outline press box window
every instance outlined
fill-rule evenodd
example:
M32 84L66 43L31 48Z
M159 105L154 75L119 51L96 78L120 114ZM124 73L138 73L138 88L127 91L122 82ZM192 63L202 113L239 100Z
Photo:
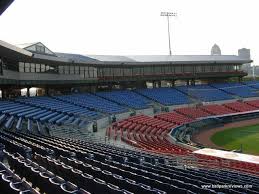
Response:
M41 53L45 53L45 48L43 46L37 45L36 46L36 52Z
M19 72L25 72L25 64L23 62L19 62Z

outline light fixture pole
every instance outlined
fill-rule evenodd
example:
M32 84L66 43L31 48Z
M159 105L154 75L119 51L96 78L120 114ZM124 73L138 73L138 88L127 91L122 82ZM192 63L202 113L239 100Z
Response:
M168 25L168 34L169 48L169 53L170 57L172 54L171 47L170 32L170 27L169 18L172 17L176 17L177 15L177 13L173 12L161 12L161 16L166 16Z
M255 65L253 63L252 70L252 75L253 73L252 77L253 75L253 80L255 80Z

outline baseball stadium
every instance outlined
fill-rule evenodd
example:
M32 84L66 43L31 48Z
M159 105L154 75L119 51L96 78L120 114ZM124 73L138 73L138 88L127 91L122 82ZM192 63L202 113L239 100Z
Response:
M41 42L14 45L0 39L0 169L0 194L7 194L91 194L150 194L215 194L254 194L259 193L259 81L246 79L247 73L242 67L254 61L243 55L223 55L219 54L203 55L86 55L54 51ZM0 4L0 15L11 5L12 0L2 0ZM212 50L219 50L218 46L214 45Z

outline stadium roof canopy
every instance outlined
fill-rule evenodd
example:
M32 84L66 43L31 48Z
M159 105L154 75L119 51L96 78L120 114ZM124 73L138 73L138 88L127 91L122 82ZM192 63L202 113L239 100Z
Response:
M131 55L127 56L113 55L88 55L65 53L53 52L42 43L40 42L31 43L27 44L23 44L15 46L0 40L0 52L3 56L16 58L19 57L30 57L37 60L45 60L51 62L79 63L107 65L129 65L162 64L199 64L230 63L241 64L248 63L252 62L252 60L235 55L171 55L173 56L165 55Z
M25 50L13 45L6 42L0 40L0 51L1 55L6 57L9 58L15 59L19 60L17 59L22 59L26 58L33 57L33 53L32 53L29 51Z
M170 55L139 55L119 56L99 55L87 55L87 56L103 62L138 62L142 63L149 62L154 62L158 63L169 62L175 63L180 62L189 62L187 63L194 62L227 62L234 61L238 62L247 61L247 59L243 59L238 56L234 55Z
M11 5L14 0L0 0L0 14L1 16L3 12Z

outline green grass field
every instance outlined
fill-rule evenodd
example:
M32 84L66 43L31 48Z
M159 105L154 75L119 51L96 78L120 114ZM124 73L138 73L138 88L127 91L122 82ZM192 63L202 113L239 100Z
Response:
M255 124L257 125L244 126L246 127L230 128L216 133L210 138L213 143L219 146L229 150L235 150L240 149L240 145L242 144L243 148L243 153L251 154L255 155L259 155L259 124Z

